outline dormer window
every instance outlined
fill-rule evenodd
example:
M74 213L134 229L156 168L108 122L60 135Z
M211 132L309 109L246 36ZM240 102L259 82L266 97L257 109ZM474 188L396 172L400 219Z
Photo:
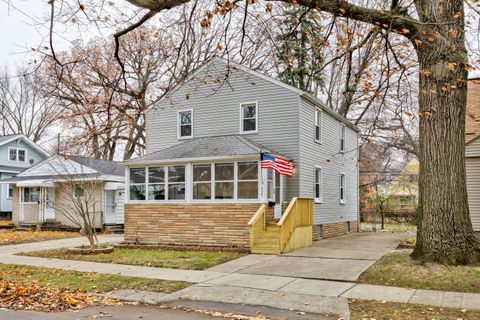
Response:
M183 111L179 111L178 114L178 120L177 118L178 126L178 139L185 139L192 138L193 136L193 110L185 110Z
M9 148L9 159L10 161L19 162L26 162L26 151L25 149L17 148Z
M256 101L251 103L244 103L240 105L240 134L257 133L258 131L258 105Z

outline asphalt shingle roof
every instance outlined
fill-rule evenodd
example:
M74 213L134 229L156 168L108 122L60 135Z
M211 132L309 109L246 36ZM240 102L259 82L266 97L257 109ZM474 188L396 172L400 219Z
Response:
M107 175L115 175L124 176L124 168L120 162L95 159L83 157L75 156L66 156L70 159L84 166L89 167L97 171L102 174Z
M181 143L128 161L125 163L143 163L143 162L179 159L191 159L212 157L225 156L232 156L253 155L258 154L261 152L266 152L278 155L280 154L245 137L236 135L228 135L224 136L219 136L195 138L186 142Z

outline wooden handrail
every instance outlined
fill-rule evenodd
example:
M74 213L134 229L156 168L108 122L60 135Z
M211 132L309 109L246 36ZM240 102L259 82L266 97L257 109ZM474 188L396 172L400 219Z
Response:
M248 223L248 226L250 226L256 223L259 218L264 214L266 207L266 205L264 204L260 206L260 207L256 212L250 219Z
M279 248L280 252L282 252L290 239L296 227L309 226L313 226L313 199L309 198L298 197L294 197L290 202L288 206L277 225L280 227L280 231Z
M256 241L259 237L265 230L266 226L266 205L264 204L260 206L260 207L256 212L251 218L248 223L249 228L250 240L250 248L253 249Z

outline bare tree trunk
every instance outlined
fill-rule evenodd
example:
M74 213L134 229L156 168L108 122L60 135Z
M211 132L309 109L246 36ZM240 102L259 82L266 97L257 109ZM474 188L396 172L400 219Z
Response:
M416 42L420 66L420 138L419 155L420 164L419 185L419 218L417 243L412 256L423 261L435 261L447 264L468 264L478 261L480 257L480 244L474 234L469 213L466 185L465 162L465 121L467 90L468 60L463 35L453 40L450 25L444 30L442 43L429 44ZM459 2L460 8L452 9L451 16L463 8L463 3ZM463 26L456 26L463 31Z

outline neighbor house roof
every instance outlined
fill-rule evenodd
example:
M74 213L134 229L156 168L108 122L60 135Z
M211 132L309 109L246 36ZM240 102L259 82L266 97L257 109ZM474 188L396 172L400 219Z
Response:
M123 180L124 172L123 166L118 162L101 160L75 156L62 155L56 154L19 173L17 176L1 180L2 183L12 183L31 180L61 180L95 178L102 180Z
M204 70L210 65L216 61L222 63L227 69L229 67L238 69L251 75L257 77L284 88L295 93L324 111L353 130L359 133L360 129L344 117L328 107L316 97L309 93L287 84L283 82L261 73L253 70L244 66L216 56L201 65L182 81L173 87L169 94L160 99L159 102L172 96L172 93L182 86L188 81L194 78L199 73ZM153 106L149 108L155 107Z
M26 169L21 167L8 166L0 165L0 172L6 172L13 173L17 173L22 171Z
M280 154L253 141L245 137L237 135L227 135L223 136L219 136L195 138L191 140L151 153L147 155L123 162L126 164L139 164L165 162L174 162L192 160L227 157L234 157L258 155L262 152L265 152L280 156Z
M38 152L48 158L49 154L34 142L26 136L23 134L14 134L12 135L8 135L0 136L0 146L1 146L15 140L20 139L29 145Z
M480 137L480 79L479 78L475 79L470 79L468 82L468 91L466 113L465 126L465 142L468 143Z

